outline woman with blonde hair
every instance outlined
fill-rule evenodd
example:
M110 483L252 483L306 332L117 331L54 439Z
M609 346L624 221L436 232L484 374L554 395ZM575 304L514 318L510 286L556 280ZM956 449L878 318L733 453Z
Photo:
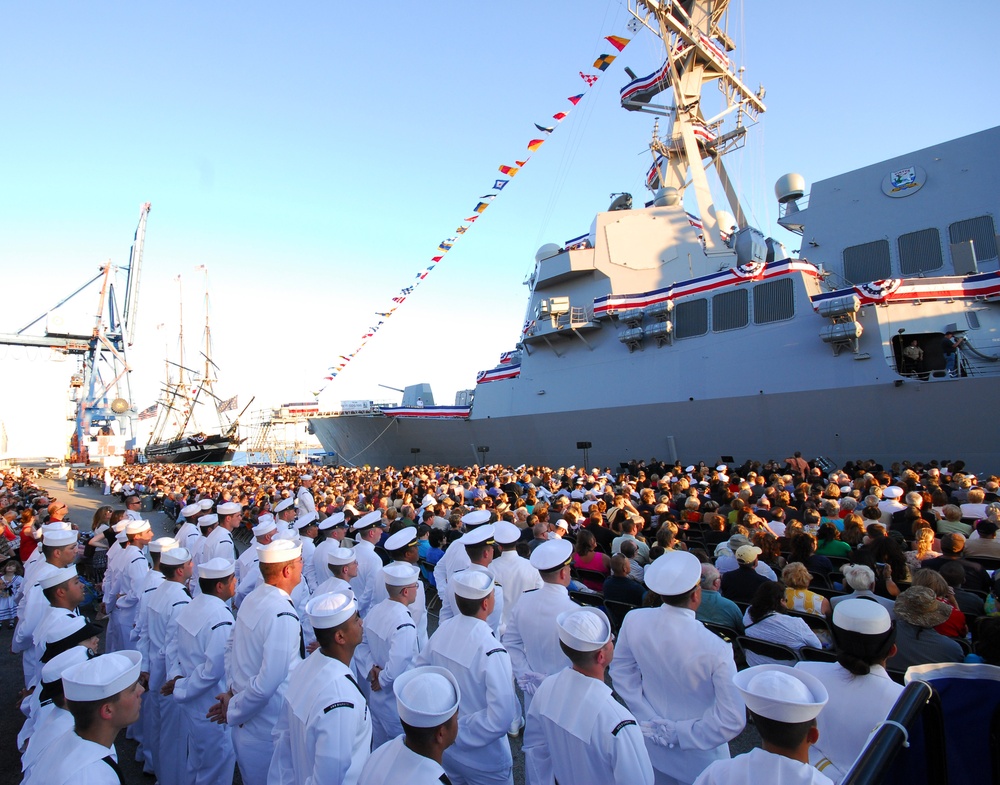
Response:
M829 599L809 590L809 586L812 580L812 576L804 564L800 562L791 562L785 566L781 573L781 579L785 586L785 604L788 609L819 616L829 616L831 609Z
M936 540L936 534L930 526L924 526L916 529L914 533L914 550L906 551L904 555L911 572L915 572L921 568L925 560L941 556L940 552L935 550Z

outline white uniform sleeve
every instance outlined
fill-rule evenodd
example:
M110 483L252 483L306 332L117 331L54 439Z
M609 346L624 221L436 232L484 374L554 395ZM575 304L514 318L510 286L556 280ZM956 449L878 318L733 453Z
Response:
M259 671L250 680L245 689L235 693L229 703L227 722L232 726L242 724L260 712L288 675L289 662L298 658L300 627L294 613L284 613L274 619L264 640L262 659Z
M684 749L711 749L727 743L741 732L745 725L746 707L733 681L736 671L735 661L731 656L718 658L713 669L713 680L715 700L710 711L698 719L680 720L674 723L679 746Z
M314 729L316 735L315 754L311 779L306 780L312 785L340 785L345 781L348 770L351 766L355 740L357 736L357 716L355 707L349 705L339 706L335 703L332 708L327 708L317 719ZM364 701L363 697L359 694L353 701ZM337 703L351 703L345 700Z
M537 709L538 701L532 701L526 715L522 748L525 758L525 765L526 785L555 785L550 749L544 735L542 721ZM616 778L615 783L632 782Z
M397 627L390 642L390 648L388 662L383 665L379 675L379 682L383 690L390 690L394 681L410 668L418 650L416 628L414 622L406 622Z
M470 714L459 714L460 735L468 747L485 746L502 737L508 730L521 711L513 685L513 676L508 653L503 647L498 645L484 654L483 678L486 689L486 708Z
M626 616L615 647L614 656L609 669L615 690L638 721L651 720L657 716L656 712L644 696L642 690L642 677L638 663L631 649L629 638L630 623L634 620Z
M630 785L654 785L654 775L651 763L641 730L634 720L626 720L613 730L612 755L613 782L618 783L630 783Z
M234 626L232 621L221 620L211 627L203 662L192 673L178 679L174 686L173 697L180 702L189 702L212 691L211 698L225 676L224 655Z

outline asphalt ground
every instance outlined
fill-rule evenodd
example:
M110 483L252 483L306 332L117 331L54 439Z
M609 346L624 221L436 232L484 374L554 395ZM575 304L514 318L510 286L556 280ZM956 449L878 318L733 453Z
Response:
M16 747L16 738L23 722L23 716L18 707L18 695L23 686L23 674L20 655L13 654L10 649L13 632L5 627L0 632L0 785L14 785L21 782L19 754ZM78 483L75 492L67 492L64 482L41 477L37 484L69 506L68 519L82 529L89 529L95 511L105 503L117 507L121 506L116 498L103 496L103 488L97 485L90 487ZM143 774L141 765L135 761L136 743L126 738L124 731L115 742L124 781L130 785L152 785L154 778ZM735 755L760 746L759 735L751 725L740 735L730 743L730 751ZM157 537L173 535L173 523L162 512L151 512L144 508L143 515L150 523ZM521 739L511 739L511 747L514 760L514 781L516 785L524 785L524 761L521 749ZM429 618L429 633L436 627L436 619L432 614ZM233 785L243 784L237 767Z

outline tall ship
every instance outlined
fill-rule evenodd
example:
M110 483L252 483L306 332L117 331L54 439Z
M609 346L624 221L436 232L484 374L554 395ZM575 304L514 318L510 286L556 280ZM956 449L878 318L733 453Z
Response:
M740 148L765 110L764 90L748 88L725 27L726 0L629 0L629 12L664 44L663 66L622 86L621 107L639 118L653 114L646 199L620 194L594 219L587 233L564 244L544 244L536 254L523 330L508 351L450 406L436 405L429 384L406 386L401 405L359 400L309 418L322 445L349 465L470 464L616 465L634 459L741 462L748 459L782 459L796 450L833 459L964 459L969 465L995 469L998 452L994 429L976 424L1000 396L1000 276L994 215L1000 206L1000 128L990 129L815 182L807 195L804 177L791 172L777 180L778 224L801 239L797 253L753 226L725 166L726 154Z
M149 413L157 418L144 452L145 461L160 463L230 463L241 442L238 434L239 416L230 423L225 413L236 409L237 398L221 399L215 393L217 366L212 359L212 345L209 315L209 299L206 269L201 267L205 274L205 324L201 354L202 368L200 372L185 365L183 322L183 296L179 298L178 362L165 359L165 378L160 400L139 416ZM176 280L180 288L181 280L179 275Z

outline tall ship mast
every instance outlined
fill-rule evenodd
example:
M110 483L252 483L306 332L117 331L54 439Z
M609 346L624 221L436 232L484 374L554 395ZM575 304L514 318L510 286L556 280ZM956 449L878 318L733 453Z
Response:
M429 384L408 385L399 406L352 400L309 420L322 445L347 464L476 463L601 464L650 459L725 462L784 457L798 450L840 461L852 458L961 457L971 464L995 460L998 451L990 429L958 428L951 413L959 401L964 411L988 410L1000 391L1000 278L994 215L1000 202L1000 128L990 129L815 182L807 195L804 176L790 172L775 184L780 226L802 240L796 253L753 225L723 159L741 146L766 108L764 88L748 88L727 28L727 0L629 0L636 23L662 43L663 65L648 76L630 76L619 95L623 110L654 117L646 182L649 200L618 193L582 237L543 245L536 253L523 329L496 366L480 373L473 389L460 391L453 406L436 405Z

